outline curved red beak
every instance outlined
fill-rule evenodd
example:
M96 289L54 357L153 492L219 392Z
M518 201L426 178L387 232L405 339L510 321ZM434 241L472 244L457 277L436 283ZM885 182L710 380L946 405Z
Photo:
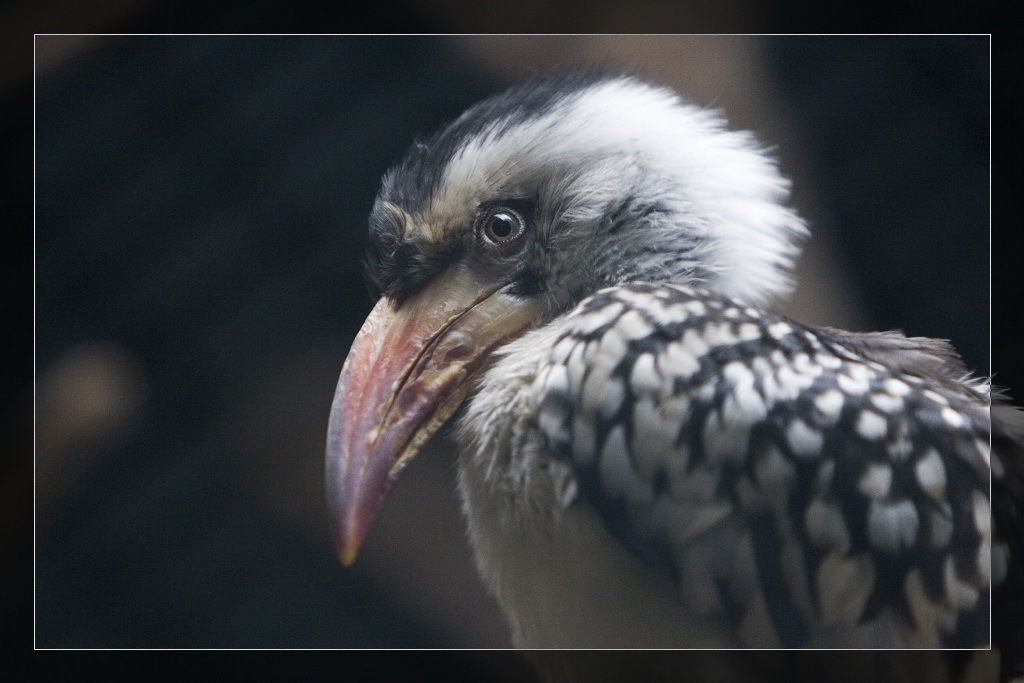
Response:
M494 349L525 332L539 312L537 302L509 295L504 284L496 286L466 267L453 267L396 307L385 297L378 301L358 333L342 369L330 413L326 454L326 488L331 521L341 563L351 566L382 501L404 467L459 407L470 389L472 379L485 367Z

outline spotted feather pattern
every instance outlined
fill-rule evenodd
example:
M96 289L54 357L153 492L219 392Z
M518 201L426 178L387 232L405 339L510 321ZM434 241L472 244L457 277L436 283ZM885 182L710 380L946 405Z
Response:
M992 562L993 587L992 632L993 646L1000 650L1001 662L1001 679L1018 681L1024 678L1024 409L1011 405L1007 396L993 391L992 424Z
M945 372L956 364L945 348L893 334L868 336L812 328L703 290L671 285L632 284L601 290L569 314L534 385L540 429L554 457L572 465L584 498L599 511L607 526L636 553L674 578L690 610L725 617L750 647L861 646L897 642L909 647L974 647L989 644L989 597L992 578L989 479L989 400L983 385L959 381Z

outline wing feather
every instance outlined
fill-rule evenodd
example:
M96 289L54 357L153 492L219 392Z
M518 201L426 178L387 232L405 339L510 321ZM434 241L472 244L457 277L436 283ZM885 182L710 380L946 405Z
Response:
M624 544L675 579L692 611L726 616L749 646L866 646L897 642L910 646L981 646L988 643L990 568L988 396L982 384L957 381L964 367L948 344L890 333L866 335L809 327L702 290L670 285L633 284L601 290L566 317L548 364L538 383L539 425L556 457L574 466L583 496ZM577 379L546 382L545 377Z

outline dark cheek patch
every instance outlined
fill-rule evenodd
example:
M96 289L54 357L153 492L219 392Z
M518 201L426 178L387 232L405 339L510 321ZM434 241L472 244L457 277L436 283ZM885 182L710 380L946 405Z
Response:
M520 296L533 296L542 292L544 288L544 281L540 272L534 267L528 266L522 272L515 281L510 291L514 294Z

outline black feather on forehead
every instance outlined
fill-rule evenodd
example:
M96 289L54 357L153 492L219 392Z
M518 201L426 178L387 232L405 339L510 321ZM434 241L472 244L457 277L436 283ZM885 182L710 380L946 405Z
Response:
M453 122L425 140L417 140L404 158L389 173L380 193L380 198L395 204L414 214L424 211L441 178L441 174L448 162L467 141L487 131L492 131L499 134L515 126L548 113L558 104L599 83L629 76L624 72L602 67L555 71L509 89L474 105Z

